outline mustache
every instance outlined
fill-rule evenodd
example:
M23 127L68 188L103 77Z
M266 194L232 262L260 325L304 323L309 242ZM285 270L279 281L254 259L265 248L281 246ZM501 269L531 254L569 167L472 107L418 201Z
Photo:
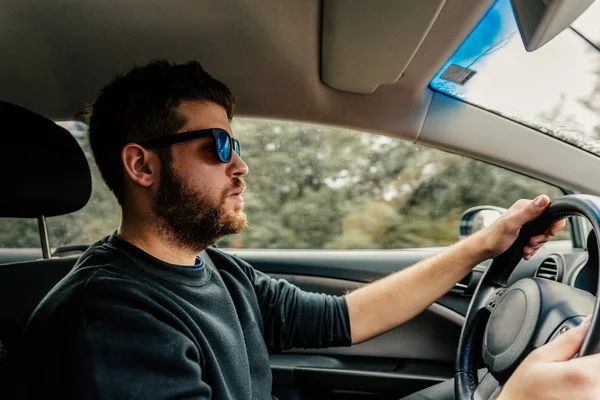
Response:
M235 176L232 180L232 185L230 188L226 189L224 193L225 197L237 192L244 192L247 186L245 182L242 178L236 177Z

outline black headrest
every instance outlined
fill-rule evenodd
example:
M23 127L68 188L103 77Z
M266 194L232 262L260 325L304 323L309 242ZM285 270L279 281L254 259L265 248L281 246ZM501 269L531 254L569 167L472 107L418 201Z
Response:
M0 217L20 217L25 218L41 216L55 216L69 213L80 209L88 202L91 192L91 175L85 155L74 137L66 130L50 120L24 108L0 101Z

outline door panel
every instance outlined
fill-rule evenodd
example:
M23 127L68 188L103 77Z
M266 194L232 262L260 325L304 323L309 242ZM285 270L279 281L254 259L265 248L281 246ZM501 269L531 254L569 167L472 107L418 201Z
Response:
M314 355L285 354L271 355L274 386L274 393L280 400L289 399L381 399L385 398L397 399L421 389L444 381L452 376L452 366L438 366L430 362L423 362L399 361L391 359L376 359L333 357Z
M473 291L488 265L489 261L478 266L456 287L438 300L418 316L401 326L369 341L351 347L319 349L295 349L271 356L274 384L274 394L281 399L397 399L433 384L452 378L457 344L464 319ZM340 251L278 250L226 250L275 278L282 278L307 291L337 295L342 295L367 283L408 267L443 250L442 248L414 250ZM515 276L532 274L542 260L551 252L564 249L565 243L548 243L531 261L523 261Z
M439 303L434 303L422 313L402 326L368 341L351 347L335 347L324 349L295 349L271 356L274 386L274 394L281 399L397 399L413 392L453 377L455 353L464 317L459 313ZM440 251L441 249L426 250L359 252L236 250L229 251L276 279L282 278L307 291L337 295L342 295L367 283L413 264ZM470 298L457 292L445 295L466 309Z
M369 282L410 266L425 258L430 257L442 251L444 248L425 248L427 249L357 251L353 250L345 251L299 250L250 250L226 249L227 252L248 261L253 267L266 273L287 273L296 275L319 276L349 280L359 282Z
M0 248L0 264L20 262L28 261L37 259L42 258L42 254L41 249L37 248Z
M335 347L319 350L317 354L374 357L402 359L418 359L452 363L455 358L455 354L461 328L464 322L464 317L457 313L441 305L434 303L420 315L393 330L368 341L351 347ZM357 288L363 284L337 279L270 273L273 278L283 278L304 290L335 295L342 295L346 292ZM295 353L315 354L315 350L308 349L296 349Z

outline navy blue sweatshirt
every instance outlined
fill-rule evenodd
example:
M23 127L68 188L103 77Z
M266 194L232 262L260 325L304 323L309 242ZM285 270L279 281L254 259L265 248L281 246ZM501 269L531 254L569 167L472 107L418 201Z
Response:
M43 300L30 321L24 337L25 349L19 382L21 394L26 398L149 399L271 399L272 378L268 354L295 347L309 348L351 345L348 310L344 298L304 292L283 280L275 280L256 270L240 259L211 248L206 251L215 266L205 263L199 258L193 267L168 264L155 258L113 234L91 246L71 271Z

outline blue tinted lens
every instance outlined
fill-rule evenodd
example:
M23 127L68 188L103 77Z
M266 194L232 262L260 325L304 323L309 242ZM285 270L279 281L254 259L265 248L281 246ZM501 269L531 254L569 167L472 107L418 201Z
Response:
M229 161L231 156L231 146L230 139L229 135L225 132L221 132L218 136L217 141L217 150L219 157L221 161Z
M240 155L240 146L238 141L236 140L234 140L234 145L233 147L235 152L239 155Z

